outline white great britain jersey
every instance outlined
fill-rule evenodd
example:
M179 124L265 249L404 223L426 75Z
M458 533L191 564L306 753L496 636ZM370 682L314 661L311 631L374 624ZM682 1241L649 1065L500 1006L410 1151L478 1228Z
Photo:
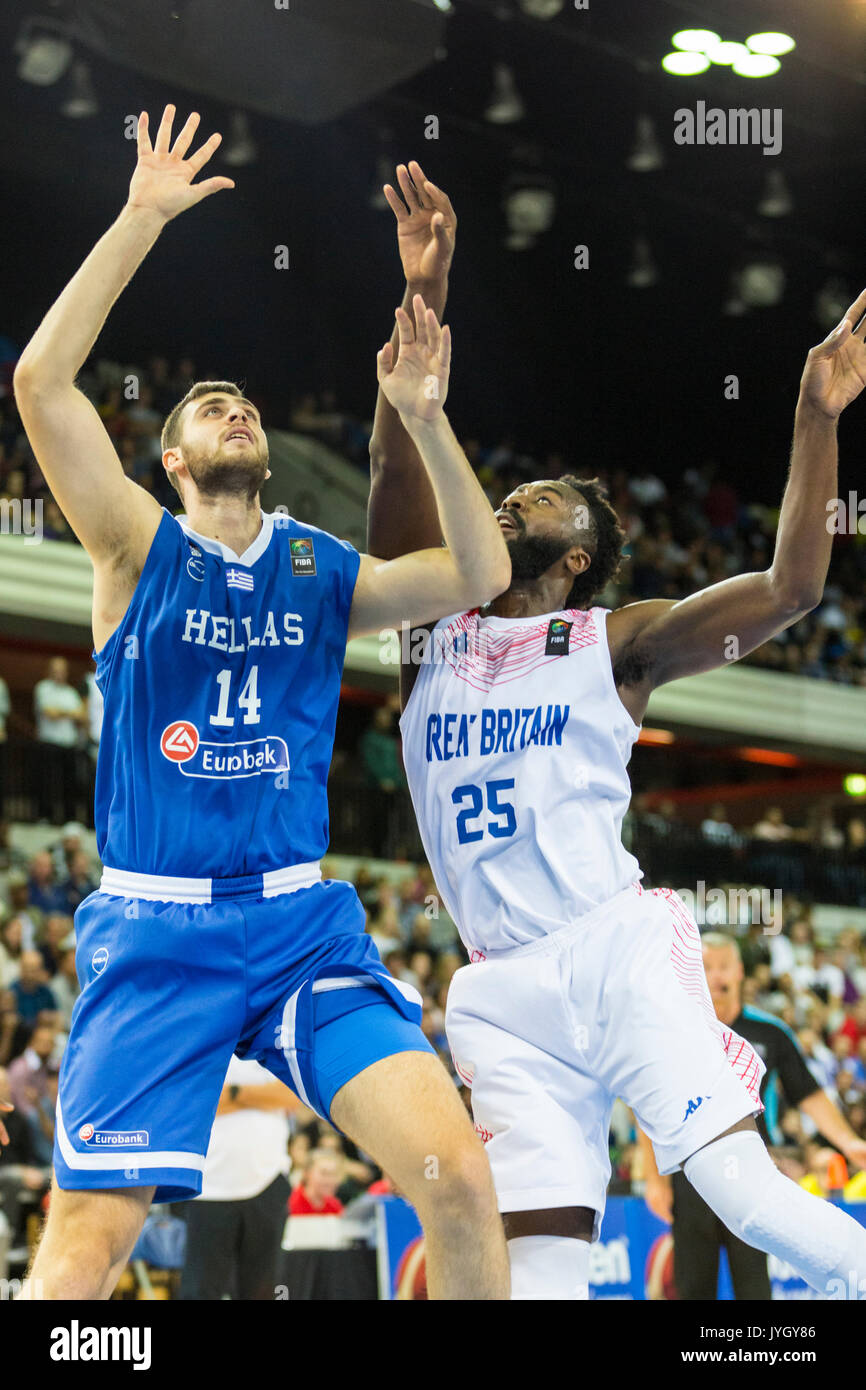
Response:
M480 616L476 610L437 623L401 722L405 768L423 843L440 893L473 960L526 943L566 926L643 876L636 860L621 844L621 823L632 794L626 768L640 730L624 708L615 687L606 633L607 609L596 607L518 619Z

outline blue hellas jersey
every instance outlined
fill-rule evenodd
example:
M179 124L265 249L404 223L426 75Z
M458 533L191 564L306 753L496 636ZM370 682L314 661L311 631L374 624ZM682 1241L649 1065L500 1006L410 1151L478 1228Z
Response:
M282 514L264 514L261 532L241 558L217 541L199 535L165 511L125 617L97 656L97 682L106 703L97 772L95 814L99 855L105 866L134 872L196 878L238 877L320 860L328 844L327 784L351 603L361 557L349 544Z

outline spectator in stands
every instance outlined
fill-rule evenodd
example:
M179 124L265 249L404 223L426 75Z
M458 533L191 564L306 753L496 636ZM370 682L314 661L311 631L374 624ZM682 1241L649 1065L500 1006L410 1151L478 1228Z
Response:
M362 735L358 745L363 767L369 784L384 792L393 792L399 787L406 787L406 780L401 758L399 740L394 731L394 713L390 706L386 704L376 708L370 725Z
M288 1151L291 1164L289 1175L289 1182L292 1190L302 1181L312 1149L310 1137L306 1130L300 1129L291 1135L288 1146Z
M0 1066L4 1066L10 1060L19 1055L24 1046L24 1038L29 1030L23 1030L15 1005L14 997L9 990L0 988Z
M70 1026L73 1006L80 992L75 960L76 952L74 944L67 947L61 954L57 971L50 980L50 988L56 1002L60 1027L68 1033Z
M88 724L88 750L93 761L95 763L101 738L104 713L104 702L102 694L96 682L95 670L90 670L85 677L85 697L87 706Z
M63 826L59 840L50 846L50 852L54 866L56 880L59 884L68 876L70 860L73 854L84 847L84 841L85 829L79 822L71 821Z
M36 684L34 691L34 707L38 740L42 752L41 765L38 769L38 798L40 819L52 819L58 799L63 806L62 819L71 820L76 813L78 800L77 749L81 732L86 728L87 715L83 700L68 680L68 664L63 657L54 657L49 663L47 676Z
M416 877L408 876L400 880L397 890L398 901L397 906L401 935L404 940L408 940L412 932L412 925L419 911L419 895L421 888L420 882Z
M0 932L0 990L6 990L20 975L21 958L23 950L23 931L20 917L10 916L5 921Z
M310 1154L302 1180L294 1189L289 1199L288 1210L292 1217L307 1215L341 1215L344 1206L335 1195L342 1182L344 1173L344 1162L339 1154L325 1150L317 1149Z
M288 1114L300 1104L290 1089L254 1061L231 1058L205 1159L201 1196L186 1204L187 1244L180 1294L182 1300L216 1300L273 1301L286 1204L289 1196Z
M64 911L66 905L64 896L56 881L54 865L50 852L43 850L33 855L29 867L28 889L30 906L43 915Z
M49 1095L49 1068L54 1051L56 1034L53 1024L38 1021L31 1029L28 1041L21 1055L11 1061L8 1067L9 1091L10 1098L17 1111L23 1115L36 1115L40 1101Z
M25 1023L36 1024L42 1013L56 1014L57 1002L46 982L46 971L41 953L37 950L24 950L21 955L19 976L10 986L18 1015Z
M834 852L843 848L845 843L845 837L842 831L835 822L832 806L824 804L817 808L812 817L809 835L809 839L815 846L828 851Z
M654 835L660 838L666 838L676 831L678 824L676 803L670 798L663 798L659 800L655 808L651 808L645 794L635 798L635 808L639 813L641 824Z
M29 882L26 873L15 870L10 873L7 878L8 903L11 914L17 917L21 924L22 932L22 945L25 950L31 948L35 942L42 915L39 911L33 909L30 900Z
M46 917L43 927L42 938L39 948L47 978L49 979L56 974L65 951L74 944L73 921L72 916L61 913L54 913Z
M792 838L793 830L785 821L782 807L774 806L767 809L762 819L753 827L752 834L756 839L774 842L786 841Z
M52 498L45 500L42 534L44 539L51 540L64 541L73 539L73 534L70 527L58 505Z
M77 849L70 858L68 875L60 885L60 892L63 896L65 911L73 916L82 901L96 890L96 884L91 875L89 859L85 851Z
M0 875L25 868L27 862L26 855L12 844L9 822L0 818Z
M866 858L866 821L859 817L853 817L848 823L846 830L846 852L849 857L855 857L860 863Z
M847 1037L851 1044L851 1053L855 1052L862 1038L866 1037L866 997L861 997L853 1006L836 1034L836 1038Z
M825 1090L831 1088L837 1068L833 1052L822 1040L819 1033L811 1028L804 1028L799 1031L798 1038L807 1066L819 1086Z
M849 1035L840 1032L835 1035L832 1041L832 1068L834 1083L835 1085L835 1078L839 1071L848 1068L855 1051L854 1043Z
M720 802L716 802L711 807L708 817L701 822L701 831L705 839L711 842L731 844L737 842L738 838L733 826L728 820L725 806Z
M36 1210L42 1197L49 1187L51 1176L51 1163L44 1164L32 1128L25 1117L16 1110L2 1115L9 1142L0 1146L0 1212L4 1213L11 1229L13 1246L24 1245L26 1216L29 1211ZM0 1064L0 1099L4 1099L9 1093L8 1073Z
M390 884L384 882L380 885L375 913L368 917L367 929L382 956L394 949L399 949L402 945L399 918L394 891Z

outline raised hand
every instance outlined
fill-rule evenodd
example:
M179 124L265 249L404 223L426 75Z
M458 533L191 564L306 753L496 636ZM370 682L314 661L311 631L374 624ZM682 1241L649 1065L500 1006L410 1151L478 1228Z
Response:
M383 191L397 219L398 247L407 283L411 285L443 279L447 275L454 252L457 219L448 196L428 180L417 161L410 161L409 165L398 165L397 178L405 203L390 183L384 186Z
M396 362L392 343L387 343L377 355L377 377L383 393L405 422L411 420L431 421L441 414L447 393L451 350L450 330L447 326L441 327L433 310L427 308L420 294L413 296L414 327L410 316L400 307L395 312L399 338L399 349Z
M167 221L216 191L235 187L233 179L223 176L215 176L195 185L192 181L212 156L221 142L222 136L215 132L190 158L185 158L199 124L200 116L195 111L190 115L171 148L172 126L176 108L167 104L157 133L155 145L151 144L147 111L141 112L138 122L138 161L130 183L128 206L143 208L156 212Z
M866 385L866 289L847 311L841 323L822 343L811 350L808 356L800 386L801 397L824 415L834 419L853 401Z

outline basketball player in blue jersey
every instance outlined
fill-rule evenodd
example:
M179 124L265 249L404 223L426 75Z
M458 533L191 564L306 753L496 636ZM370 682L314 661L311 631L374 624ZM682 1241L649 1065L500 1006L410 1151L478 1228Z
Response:
M187 509L177 520L126 477L95 409L73 384L111 307L169 220L232 181L223 176L192 182L219 145L217 134L191 153L198 117L192 114L171 146L174 107L168 106L152 146L145 112L138 121L138 158L126 206L48 313L19 360L14 383L22 420L53 493L94 564L93 622L98 682L106 700L97 778L96 821L104 878L76 914L77 966L82 986L63 1063L56 1119L55 1184L44 1234L24 1293L55 1299L108 1298L152 1202L196 1196L225 1068L232 1053L260 1061L390 1172L422 1217L433 1297L508 1298L508 1260L489 1165L451 1080L420 1031L420 995L387 974L365 929L363 909L351 885L322 880L318 862L327 847L326 783L347 637L414 619L421 622L496 596L510 581L510 561L497 522L443 414L450 350L449 334L416 298L413 322L398 309L399 344L379 353L377 376L429 470L448 546L382 562L294 518L262 514L258 493L267 475L268 445L257 410L231 382L196 383L165 422L163 462Z
M404 762L424 845L440 891L471 956L449 989L446 1026L457 1070L472 1090L473 1115L489 1156L508 1238L514 1298L587 1298L590 1241L598 1236L609 1175L609 1111L616 1095L628 1103L652 1141L660 1173L680 1170L721 1220L745 1242L791 1263L811 1286L833 1297L866 1297L866 1229L778 1173L755 1128L763 1063L752 1046L716 1018L704 975L698 926L670 889L644 890L639 865L621 844L621 822L630 797L627 764L652 690L666 681L727 664L793 624L820 601L830 556L828 502L837 495L836 418L866 385L865 291L832 334L809 354L800 387L791 460L772 565L766 572L738 575L681 601L640 601L610 614L595 601L618 567L624 534L597 481L565 477L518 486L497 512L512 558L512 585L490 604L437 622L425 646L413 634L402 673ZM394 556L440 539L437 504L409 435L380 391L371 451L368 540L377 554ZM443 313L456 221L448 198L414 164L397 170L402 197L388 186L407 283L407 310L415 293Z

